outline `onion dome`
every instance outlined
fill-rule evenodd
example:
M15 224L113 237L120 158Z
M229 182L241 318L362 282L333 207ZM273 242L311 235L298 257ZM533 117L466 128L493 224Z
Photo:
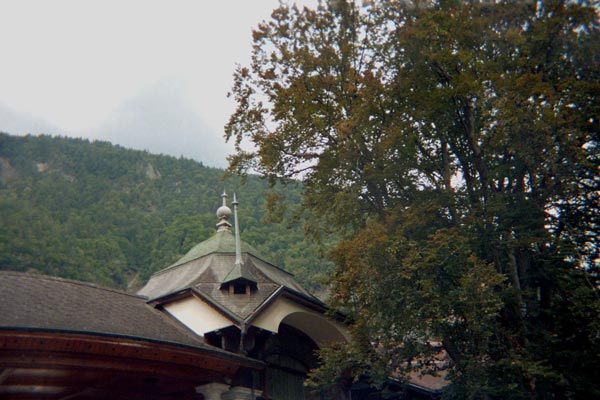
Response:
M221 197L223 198L223 202L222 206L218 208L216 214L218 218L218 223L216 224L217 232L226 231L230 231L232 225L229 221L230 217L231 217L232 213L231 209L227 205L227 195L225 191L224 191Z

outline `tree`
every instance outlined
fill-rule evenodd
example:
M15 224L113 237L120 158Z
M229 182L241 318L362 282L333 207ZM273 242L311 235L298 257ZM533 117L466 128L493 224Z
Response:
M304 182L304 208L320 215L319 224L340 229L347 234L332 255L336 265L331 304L348 315L355 342L322 352L324 364L314 375L315 380L328 381L345 368L374 377L406 373L415 368L436 368L432 361L440 346L452 357L447 369L453 385L445 392L448 397L480 399L576 398L600 394L595 372L600 366L600 312L598 235L599 153L600 36L597 5L591 2L551 1L378 1L361 6L342 0L321 3L316 10L282 6L255 30L251 65L236 70L232 93L238 105L226 128L226 139L236 141L237 152L230 160L230 171L254 170L273 180L299 177ZM252 150L244 150L245 141L252 143Z

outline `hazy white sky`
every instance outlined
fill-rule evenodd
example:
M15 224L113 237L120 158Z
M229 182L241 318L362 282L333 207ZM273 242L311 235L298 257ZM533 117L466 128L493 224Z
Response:
M263 20L267 19L279 0L93 0L0 0L0 130L11 134L42 133L107 140L129 147L198 159L211 166L225 167L225 153L232 152L232 144L224 144L223 127L234 108L234 101L225 97L232 85L232 74L237 64L248 65L251 48L251 29ZM293 2L315 6L317 0L302 0Z

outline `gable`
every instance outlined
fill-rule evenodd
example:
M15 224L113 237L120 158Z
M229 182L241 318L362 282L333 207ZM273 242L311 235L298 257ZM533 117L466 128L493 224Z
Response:
M163 305L164 310L180 322L199 336L204 336L206 333L229 326L234 325L233 321L225 316L208 303L196 296L191 296L178 300Z
M301 331L311 338L320 347L327 343L333 342L348 341L350 340L349 334L344 326L337 322L325 318L322 313L315 311L284 296L280 296L259 312L259 314L249 323L253 326L276 333L278 332L282 323L289 325Z

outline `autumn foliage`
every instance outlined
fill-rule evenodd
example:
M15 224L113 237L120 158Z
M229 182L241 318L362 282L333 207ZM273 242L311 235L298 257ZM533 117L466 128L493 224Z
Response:
M319 216L319 229L331 228L346 235L332 255L337 267L333 280L332 305L347 315L355 340L346 346L323 350L323 367L312 375L315 382L328 383L345 368L381 381L392 373L402 375L415 368L435 370L427 362L441 344L451 359L446 371L452 382L443 395L449 398L489 399L588 398L600 396L597 372L600 368L600 303L598 277L600 82L600 41L597 5L584 1L377 1L360 5L343 0L324 2L315 10L283 6L255 30L252 64L237 71L232 93L238 105L226 128L226 136L237 143L239 152L230 159L232 171L257 171L274 180L291 177L304 180L304 207Z

